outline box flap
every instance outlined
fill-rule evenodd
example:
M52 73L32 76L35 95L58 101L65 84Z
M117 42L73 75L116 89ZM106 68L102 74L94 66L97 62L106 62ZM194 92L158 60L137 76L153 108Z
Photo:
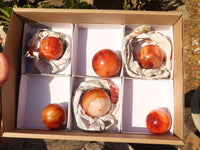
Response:
M174 25L180 16L181 12L166 12L160 11L158 14L158 11L135 11L117 10L113 10L81 9L55 9L52 11L51 9L33 8L28 9L18 8L14 8L15 13L17 14L27 21L40 22L47 22L51 21L54 22L81 23L97 23L105 24L103 23L110 24L155 24L159 25L161 24L170 25ZM58 15L58 14L62 14L63 15ZM100 18L102 19L97 19Z

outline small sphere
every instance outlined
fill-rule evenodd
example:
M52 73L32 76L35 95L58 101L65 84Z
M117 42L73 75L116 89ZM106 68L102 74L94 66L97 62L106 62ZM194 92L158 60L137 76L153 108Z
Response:
M84 95L82 99L82 107L86 113L88 115L92 117L101 117L105 115L109 112L111 103L109 95L103 90L101 89L93 89L88 91L84 94Z
M150 111L146 118L146 125L148 129L152 132L157 134L161 134L166 132L170 129L172 121L170 116L167 112L162 109L157 109Z
M104 49L99 51L94 55L92 62L92 66L95 72L95 73L101 77L112 77L114 76L120 71L121 67L121 60L119 56L113 51L108 49Z
M65 126L67 122L67 112L63 105L59 104L51 104L47 105L43 110L42 115L42 120L44 124L47 128L54 129L59 129Z
M49 60L56 60L60 58L64 53L64 46L63 42L59 38L52 36L48 36L46 37L41 41L39 49L40 55L41 57L46 59Z
M142 47L138 54L138 61L141 67L147 69L155 69L160 67L162 63L163 59L163 52L161 48L160 48L156 45L147 45L143 47Z

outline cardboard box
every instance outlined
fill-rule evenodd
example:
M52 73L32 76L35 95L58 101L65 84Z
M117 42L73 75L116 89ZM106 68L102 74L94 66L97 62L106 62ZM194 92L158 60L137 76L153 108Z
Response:
M8 32L4 51L10 59L13 65L13 73L10 79L2 89L2 117L3 137L30 138L43 138L48 139L98 141L137 143L164 144L175 145L183 145L184 131L184 111L183 76L182 51L182 14L178 12L157 12L110 10L78 10L56 9L24 9L16 8L13 12ZM62 92L59 95L65 99L70 99L73 94L73 85L72 81L77 81L85 80L87 77L98 78L88 63L89 56L102 47L101 46L105 47L114 49L119 54L122 47L120 41L132 26L147 24L157 27L163 27L164 32L166 26L171 28L171 37L173 48L173 68L171 74L171 78L166 80L143 80L124 77L124 67L114 80L120 80L119 83L121 93L120 100L120 104L119 128L119 132L85 132L81 130L74 130L72 115L68 119L69 124L67 125L66 130L46 130L38 119L33 122L29 122L27 118L31 117L36 118L41 110L42 106L55 101L47 102L42 102L41 107L36 109L39 105L42 93L46 93L46 87L50 82L50 80L55 80L49 88L53 91L56 84L65 81L68 85L63 84L62 88L66 88L69 95ZM71 63L68 69L61 74L49 75L33 73L27 72L24 65L23 50L23 39L27 23L28 25L37 24L47 25L54 28L63 28L62 24L67 24L66 27L71 34L73 42ZM140 112L141 109L149 110L155 107L164 106L170 109L173 122L170 133L159 135L149 133L141 122L144 118L147 112ZM148 99L142 94L142 90L147 91L152 104L150 109L148 103L140 102L141 95L143 95L143 99ZM100 44L91 42L93 34L98 35L104 41ZM109 42L102 38L108 31L110 38L114 38L118 41L115 45L113 41ZM72 114L71 105L71 100L63 102L61 99L60 103L65 103L65 106L69 109L69 113ZM57 98L59 92L52 92L48 90L49 94L44 95L52 95ZM34 98L38 99L33 102L33 96L39 92L40 94ZM41 85L44 89L41 91L36 88ZM158 102L161 96L164 97L162 102ZM95 49L91 54L88 49ZM157 93L159 96L152 100ZM88 40L81 40L83 36ZM37 113L32 116L31 111ZM31 93L32 88L36 93ZM40 84L40 80L46 84ZM130 96L126 96L132 93L134 93ZM159 87L164 84L163 88ZM83 78L79 80L76 78ZM134 97L135 101L132 99Z

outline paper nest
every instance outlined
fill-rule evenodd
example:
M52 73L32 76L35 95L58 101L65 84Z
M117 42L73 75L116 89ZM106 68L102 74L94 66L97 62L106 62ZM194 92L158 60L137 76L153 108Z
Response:
M92 80L86 81L81 83L77 89L76 88L75 94L73 98L73 109L76 122L78 127L81 129L89 131L100 131L112 129L110 130L116 130L116 124L118 123L119 113L119 103L115 100L116 96L115 94L117 93L117 101L118 99L118 91L119 93L117 86L112 82L108 80L100 79L98 80ZM114 95L113 99L111 95L111 107L109 112L105 116L97 118L91 117L87 115L81 106L80 101L81 103L81 99L84 93L91 89L95 89L93 88L99 88L105 90L110 95L114 94L115 96Z
M40 73L50 73L48 74L56 73L61 71L68 65L70 61L71 49L71 38L68 36L57 32L51 31L45 29L41 29L37 31L37 32L28 42L26 47L27 51L26 52L25 57L30 58L28 57L32 58L34 66L35 66ZM65 51L61 58L60 58L57 60L49 60L43 59L39 57L39 52L40 42L47 36L53 36L61 39L65 46Z
M170 77L171 64L172 60L172 46L170 41L167 37L160 33L159 32L151 31L151 27L146 25L142 25L144 26L140 26L137 28L123 39L123 55L122 53L125 69L127 74L131 77L145 79L166 79ZM141 68L137 60L137 56L139 51L142 47L147 45L157 45L163 50L165 58L165 62L157 69L147 69Z

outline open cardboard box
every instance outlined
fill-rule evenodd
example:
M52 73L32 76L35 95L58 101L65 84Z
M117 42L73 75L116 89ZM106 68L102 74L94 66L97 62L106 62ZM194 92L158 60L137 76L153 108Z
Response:
M183 77L182 54L182 14L178 12L151 12L131 11L109 10L93 10L39 9L24 9L16 8L13 12L7 36L4 52L7 54L13 65L13 73L10 79L2 89L2 117L3 137L37 138L54 139L100 141L138 143L162 144L179 145L183 145L184 121ZM37 92L36 86L40 86L39 80L45 83L44 88L44 93L48 92L47 96L58 97L57 92L50 92L57 83L68 82L68 85L63 84L62 86L70 94L59 94L62 99L70 99L73 87L71 89L73 79L79 77L83 79L87 77L97 77L89 65L89 55L95 54L95 51L104 47L114 49L119 55L122 46L120 41L133 25L148 24L158 28L165 31L165 27L170 27L170 34L173 45L173 67L170 79L164 80L143 80L124 77L124 68L122 68L120 73L117 75L121 83L120 90L122 94L120 103L122 103L120 108L121 114L119 118L120 123L119 132L105 132L101 133L89 132L85 132L81 130L73 130L71 121L74 118L68 117L68 124L65 130L46 130L39 120L35 125L26 120L30 111L27 107L33 106L32 108L40 106L39 99L33 102L24 104L24 101L32 100L35 94L30 91L32 89ZM42 24L51 28L55 26L59 32L65 23L67 29L73 40L71 65L61 74L50 75L42 74L33 74L29 72L24 68L23 47L24 28L29 24ZM158 135L148 133L141 122L144 118L147 112L140 112L138 105L144 109L140 99L143 90L147 91L151 98L158 93L155 92L159 89L158 94L152 103L151 107L161 107L166 106L169 110L171 114L173 122L173 126L168 134ZM92 44L93 34L99 37L109 32L109 37L102 38L104 44L96 42ZM72 112L71 101L66 101L60 100L59 103L65 103L70 115ZM36 112L36 117L42 109L42 105L40 108L30 110ZM114 43L111 39L110 43L105 38L115 38L118 42ZM41 103L43 106L54 101L46 101ZM94 49L93 53L88 52L88 49ZM161 96L163 96L162 102L158 102ZM142 99L147 99L144 93ZM131 93L133 93L130 97L126 96ZM135 96L135 102L131 97ZM42 91L37 91L42 95ZM150 105L145 104L145 108ZM23 116L20 121L19 116ZM127 95L123 96L124 93L128 93ZM149 107L146 111L152 109ZM82 37L88 38L83 40ZM159 87L164 84L163 88ZM23 113L28 110L27 114ZM56 82L50 82L51 80ZM145 85L143 88L141 85Z

